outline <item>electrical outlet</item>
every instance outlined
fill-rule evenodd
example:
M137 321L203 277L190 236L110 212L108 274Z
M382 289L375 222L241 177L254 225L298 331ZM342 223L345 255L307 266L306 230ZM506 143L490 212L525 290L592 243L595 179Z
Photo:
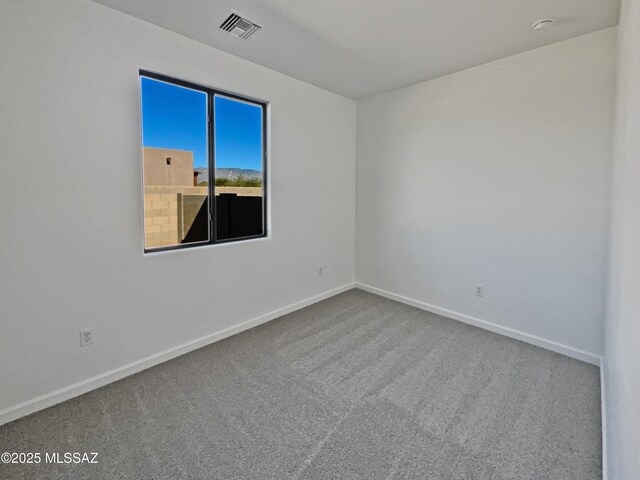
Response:
M89 329L85 329L80 331L80 346L82 347L94 344L94 338L92 329L91 328Z
M476 296L481 297L485 296L484 295L484 286L480 284L476 284L475 289L476 287Z
M322 276L323 274L323 268L321 265L318 269L318 276Z

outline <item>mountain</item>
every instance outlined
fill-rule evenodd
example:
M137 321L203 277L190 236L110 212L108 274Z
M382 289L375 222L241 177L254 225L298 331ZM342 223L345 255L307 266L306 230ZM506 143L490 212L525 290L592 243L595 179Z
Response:
M231 168L216 168L216 174L217 178L236 179L241 176L246 179L262 179L263 175L261 171L251 169ZM198 182L208 181L208 168L196 168L193 170L199 172L198 178Z

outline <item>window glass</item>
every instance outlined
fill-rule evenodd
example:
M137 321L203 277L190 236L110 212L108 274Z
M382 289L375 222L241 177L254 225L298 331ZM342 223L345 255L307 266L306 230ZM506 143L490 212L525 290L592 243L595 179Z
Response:
M262 235L264 231L264 217L263 120L263 105L218 95L214 99L215 152L216 238L222 240Z
M142 103L143 148L145 248L150 249L192 243L208 242L210 233L208 225L209 207L209 197L207 172L208 156L207 124L208 108L207 93L149 78L141 77Z
M150 72L140 71L141 86L144 208L144 244L146 252L239 240L264 236L266 232L265 104Z

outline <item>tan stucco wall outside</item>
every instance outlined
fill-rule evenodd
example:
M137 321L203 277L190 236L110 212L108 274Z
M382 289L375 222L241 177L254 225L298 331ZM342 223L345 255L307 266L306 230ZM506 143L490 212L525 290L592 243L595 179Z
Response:
M193 152L181 150L144 147L144 186L193 186L194 182L193 165Z

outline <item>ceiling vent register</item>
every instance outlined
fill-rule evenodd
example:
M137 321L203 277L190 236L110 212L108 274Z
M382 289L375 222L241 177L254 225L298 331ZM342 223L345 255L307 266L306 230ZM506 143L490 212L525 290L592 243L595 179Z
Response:
M246 39L263 27L248 19L234 13L232 13L220 26L221 29L233 35L242 39Z

